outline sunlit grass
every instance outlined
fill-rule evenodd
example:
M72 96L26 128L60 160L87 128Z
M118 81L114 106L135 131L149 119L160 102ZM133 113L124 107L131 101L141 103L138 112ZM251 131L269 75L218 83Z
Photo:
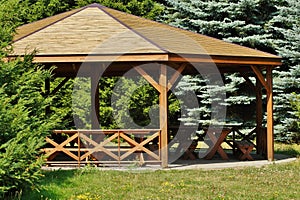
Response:
M300 157L294 162L283 164L274 164L259 168L252 167L244 168L217 170L185 170L181 171L173 170L142 171L132 170L123 171L101 170L92 167L88 167L78 170L71 170L65 171L61 170L55 171L47 171L40 185L40 192L34 191L28 191L24 193L22 199L67 199L71 200L80 199L178 199L278 199L299 199L300 193L299 189L300 175ZM275 149L279 152L289 152L293 154L300 155L300 150L299 145L288 145L276 144Z

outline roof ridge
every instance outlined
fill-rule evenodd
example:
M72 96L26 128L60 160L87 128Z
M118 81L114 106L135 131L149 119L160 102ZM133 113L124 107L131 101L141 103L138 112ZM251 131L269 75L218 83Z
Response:
M108 12L104 9L103 8L111 9L116 11L121 12L121 11L115 9L109 8L99 4L95 3L88 6L93 7L97 7L102 11L111 17L116 21L120 23L122 25L127 28L134 33L150 43L151 44L155 46L166 53L169 53L169 51L168 51L164 48L157 44L153 41L146 37L129 26ZM130 13L125 13L128 14ZM135 16L134 14L133 16ZM137 17L139 17L138 15ZM143 19L145 19L144 17Z
M56 15L50 16L46 18L40 19L42 20L51 19L49 18L54 18L55 16L64 14L68 12L70 12L71 13L66 16L62 16L64 17L58 19L35 30L29 33L14 40L12 41L15 42L16 42L27 37L44 29L65 19L70 17L75 14L87 8L89 6L87 6L73 10L71 10L61 13L60 13ZM31 25L40 21L41 20L38 20L27 24L25 24L19 27L20 28L26 26ZM76 12L71 12L74 11Z

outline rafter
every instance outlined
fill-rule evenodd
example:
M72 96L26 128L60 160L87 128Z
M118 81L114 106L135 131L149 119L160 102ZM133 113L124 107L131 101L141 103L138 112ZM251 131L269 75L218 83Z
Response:
M270 92L270 87L266 81L263 75L259 69L255 66L251 66L252 69L261 83L265 88L267 91L268 92Z
M161 87L151 76L140 67L139 66L134 68L134 69L148 81L155 89L161 93Z
M171 78L168 82L168 89L167 89L168 91L171 90L171 89L174 85L183 71L186 67L187 65L187 63L183 63L177 70L173 75Z

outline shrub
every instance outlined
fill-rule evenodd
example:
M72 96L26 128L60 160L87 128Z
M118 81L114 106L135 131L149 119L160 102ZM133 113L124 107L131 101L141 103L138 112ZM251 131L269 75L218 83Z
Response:
M43 96L45 79L51 76L50 70L43 70L40 66L32 64L33 55L27 55L22 61L18 59L13 61L0 64L0 146L0 196L4 196L18 192L26 188L34 188L35 183L42 174L40 169L44 159L43 155L39 152L41 147L44 145L45 137L56 125L59 121L60 117L54 115L46 115L45 110L52 98Z

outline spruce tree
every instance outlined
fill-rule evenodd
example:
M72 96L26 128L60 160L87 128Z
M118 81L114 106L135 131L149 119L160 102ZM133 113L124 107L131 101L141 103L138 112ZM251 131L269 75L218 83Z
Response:
M167 8L160 20L166 23L182 28L199 33L242 45L274 53L271 41L271 34L268 33L265 27L266 22L273 16L275 8L274 1L257 0L253 1L247 0L222 0L204 1L188 0L184 1L176 0L165 0L164 2ZM241 122L245 125L253 125L254 120L249 120L255 116L253 107L255 106L255 96L254 91L249 92L249 88L245 80L238 74L224 74L225 91L227 95L226 104L228 106L227 117L227 122ZM199 94L199 102L204 101L200 99L207 98L207 95ZM183 79L193 85L195 81L187 79ZM241 112L245 109L252 112L246 112L250 115L245 116L245 112ZM198 108L203 111L209 113L209 109ZM208 86L202 85L203 89ZM254 78L249 78L254 81ZM186 118L191 120L191 117ZM185 121L187 119L181 119ZM267 6L268 10L265 9Z
M57 115L48 116L44 113L46 108L52 100L51 98L46 98L41 94L45 93L44 87L45 79L51 77L51 70L45 70L40 66L32 63L33 58L33 54L26 55L21 59L5 60L6 56L11 52L11 42L15 28L19 23L19 19L17 13L17 6L16 1L0 1L0 82L0 196L5 199L9 193L14 197L16 193L20 193L24 189L35 188L37 180L42 176L41 167L44 162L44 156L39 152L45 143L45 138L61 121L61 116Z
M274 79L275 125L275 129L276 139L282 141L299 141L299 129L296 122L300 120L295 114L295 110L292 109L291 102L296 98L299 93L299 42L299 1L293 0L256 0L252 1L248 0L229 0L199 1L189 0L185 1L173 0L165 0L164 2L168 8L160 20L172 25L214 37L271 53L278 54L283 57L283 63L282 67L275 69L273 75ZM233 79L238 79L238 76Z
M299 142L300 136L300 130L297 124L299 121L299 116L297 116L297 110L293 109L293 104L299 95L300 87L300 14L300 2L295 0L286 0L277 6L277 14L272 18L268 24L268 30L273 36L273 42L278 53L283 59L283 64L280 68L275 70L274 73L276 76L274 79L274 96L275 104L274 108L275 110L275 127L276 139L280 141L291 142Z

